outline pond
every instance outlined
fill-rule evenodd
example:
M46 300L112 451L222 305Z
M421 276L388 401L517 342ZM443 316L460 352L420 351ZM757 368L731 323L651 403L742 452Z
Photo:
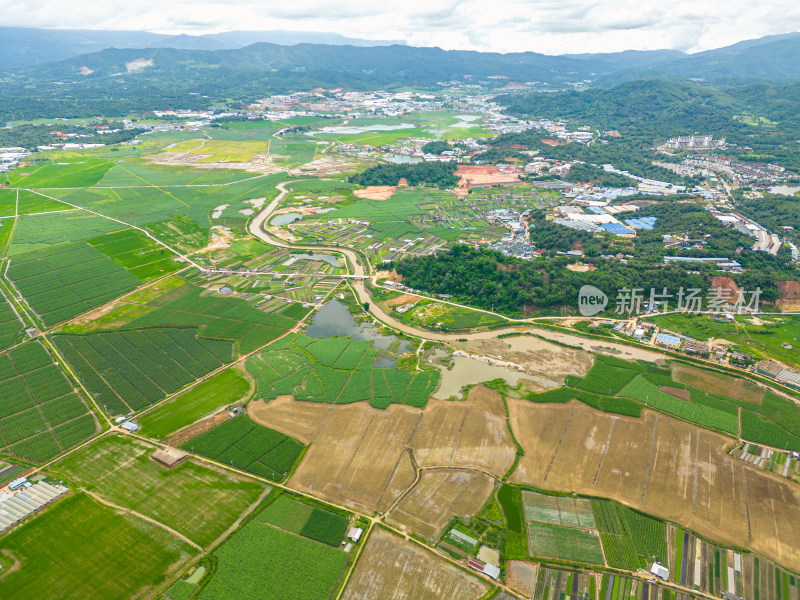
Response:
M770 188L770 192L774 194L788 195L791 196L797 194L800 190L800 185L796 184L783 184L785 185L780 185Z
M441 381L439 387L432 396L436 399L445 400L451 397L459 397L464 386L475 384L500 378L504 379L512 386L516 386L520 379L531 379L532 377L523 372L512 370L508 368L489 364L479 360L463 356L457 356L452 359L453 366L449 369L445 367L438 367L442 374Z
M285 266L290 266L299 260L322 261L336 268L342 268L342 265L336 257L328 254L315 254L293 253L289 255L292 257L282 265Z
M354 340L373 340L373 348L386 352L401 353L411 351L412 347L409 343L393 335L386 335L379 333L373 324L357 323L345 305L338 301L332 300L321 307L314 316L310 324L306 329L305 334L315 339L334 336L350 337Z
M322 128L320 131L325 133L344 134L348 135L353 134L358 134L377 131L391 131L415 128L415 125L407 123L402 123L395 125L384 125L380 124L360 126L338 126Z
M291 212L278 215L272 218L269 225L276 226L280 226L287 225L301 219L304 216L300 213Z

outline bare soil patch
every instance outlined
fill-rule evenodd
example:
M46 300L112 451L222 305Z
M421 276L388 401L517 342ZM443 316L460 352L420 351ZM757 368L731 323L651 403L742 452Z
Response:
M661 386L660 391L673 396L677 398L681 399L687 402L691 402L690 390L686 389L678 388L670 386Z
M566 375L584 376L593 365L593 355L587 352L563 347L534 336L521 335L499 339L495 337L480 339L471 339L465 342L455 342L451 345L470 354L488 356L518 365L537 382L548 388L560 386Z
M226 409L214 415L205 419L201 420L174 433L164 440L164 443L170 446L178 447L201 434L210 430L214 427L228 420L228 410Z
M368 186L367 188L360 190L354 190L353 193L357 198L382 201L390 199L397 189L395 186Z
M466 401L455 403L431 401L425 410L393 404L386 410L378 410L365 403L332 406L294 400L289 397L279 397L269 402L253 401L248 406L249 415L256 422L311 444L302 462L290 480L292 486L365 511L386 510L415 479L407 448L412 448L421 466L479 467L498 475L504 474L513 462L516 451L505 424L505 413L501 398L497 393L482 387L475 387Z
M672 374L675 381L689 385L714 394L719 394L747 402L762 403L764 390L756 384L741 378L696 368L682 363L673 363L672 368Z
M484 469L500 477L510 468L517 452L505 422L505 408L500 394L479 384L471 389L465 402L431 400L425 410L424 416L409 445L414 451L415 458L420 466L474 467Z
M460 165L455 173L460 179L459 188L468 188L475 185L519 183L519 178L513 174L503 173L497 166L483 165Z
M535 591L536 580L539 568L537 563L515 560L506 562L506 584L513 589L521 593L529 598L533 598Z
M800 568L800 522L792 518L800 501L800 490L796 484L754 468L727 455L730 438L648 410L638 419L603 414L576 402L563 405L545 405L510 399L508 403L512 427L525 452L511 480L544 488L611 498L638 509L681 524L711 539L759 552L793 570Z
M479 511L495 488L495 480L481 472L447 468L423 471L418 482L413 488L388 515L388 521L406 531L415 533L431 540L436 539L452 516L471 517Z
M489 585L457 567L449 564L432 552L381 529L376 529L371 535L343 596L344 600L440 600L445 599L478 600L489 590Z

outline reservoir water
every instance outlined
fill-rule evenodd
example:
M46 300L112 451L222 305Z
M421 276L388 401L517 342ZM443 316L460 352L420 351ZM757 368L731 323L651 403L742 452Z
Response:
M373 348L386 352L401 353L411 351L409 343L393 335L385 335L380 333L372 323L357 323L345 305L333 299L320 308L314 316L310 324L306 329L305 334L313 338L319 338L335 336L350 337L355 340L373 340ZM386 362L376 367L383 369ZM382 361L379 357L378 362Z

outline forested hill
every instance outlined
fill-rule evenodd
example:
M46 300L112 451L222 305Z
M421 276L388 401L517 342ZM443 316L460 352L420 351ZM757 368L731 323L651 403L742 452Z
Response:
M694 84L659 79L628 82L611 89L601 88L546 94L534 93L503 96L496 100L510 113L526 118L568 119L603 130L619 130L623 136L607 148L585 147L547 150L547 155L577 151L581 160L608 162L614 146L621 146L627 153L638 147L651 148L674 136L708 132L716 137L724 137L739 149L752 148L747 152L733 150L734 155L743 160L773 161L793 170L800 168L800 84L779 87L761 84L721 90ZM521 144L539 148L536 131L501 136L492 143L497 146Z
M604 291L611 300L611 311L618 291L624 288L663 289L676 293L679 288L697 288L706 291L711 287L710 276L718 274L710 269L697 274L689 274L682 266L638 263L624 264L618 261L593 259L596 269L591 272L574 272L565 268L575 259L565 256L529 261L515 259L494 251L458 245L445 254L413 257L383 267L394 268L404 279L404 283L412 288L435 294L451 294L456 301L484 309L491 309L512 317L528 316L542 312L560 313L562 309L577 311L578 292L582 285L592 285ZM742 289L750 290L761 287L763 301L773 301L779 297L775 280L766 275L747 272L733 276Z

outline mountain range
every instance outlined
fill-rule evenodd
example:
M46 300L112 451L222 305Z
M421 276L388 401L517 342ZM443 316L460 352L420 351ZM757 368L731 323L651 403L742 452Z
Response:
M170 35L139 31L70 30L11 27L0 27L0 68L15 68L62 60L110 48L167 48L191 50L226 50L242 48L255 43L264 42L286 45L309 43L332 45L375 46L405 43L400 41L365 40L324 32L273 31L237 31L200 35Z
M209 100L233 100L244 103L265 95L318 88L391 89L410 86L429 90L442 82L487 82L500 89L510 82L535 83L557 90L591 87L609 88L628 81L662 79L720 88L732 88L757 84L785 86L800 82L800 33L766 37L696 54L665 50L591 54L549 55L531 52L501 54L392 44L366 47L355 43L381 43L335 38L333 44L297 42L306 34L237 32L207 36L163 36L142 32L93 32L82 40L75 31L40 46L38 56L51 56L109 43L122 46L74 55L64 59L25 65L0 63L0 117L12 120L64 113L68 116L111 114L169 106L208 106ZM284 43L262 42L231 48L257 38L271 35ZM5 27L0 49L13 46L5 34L24 31ZM158 47L171 44L190 48Z

